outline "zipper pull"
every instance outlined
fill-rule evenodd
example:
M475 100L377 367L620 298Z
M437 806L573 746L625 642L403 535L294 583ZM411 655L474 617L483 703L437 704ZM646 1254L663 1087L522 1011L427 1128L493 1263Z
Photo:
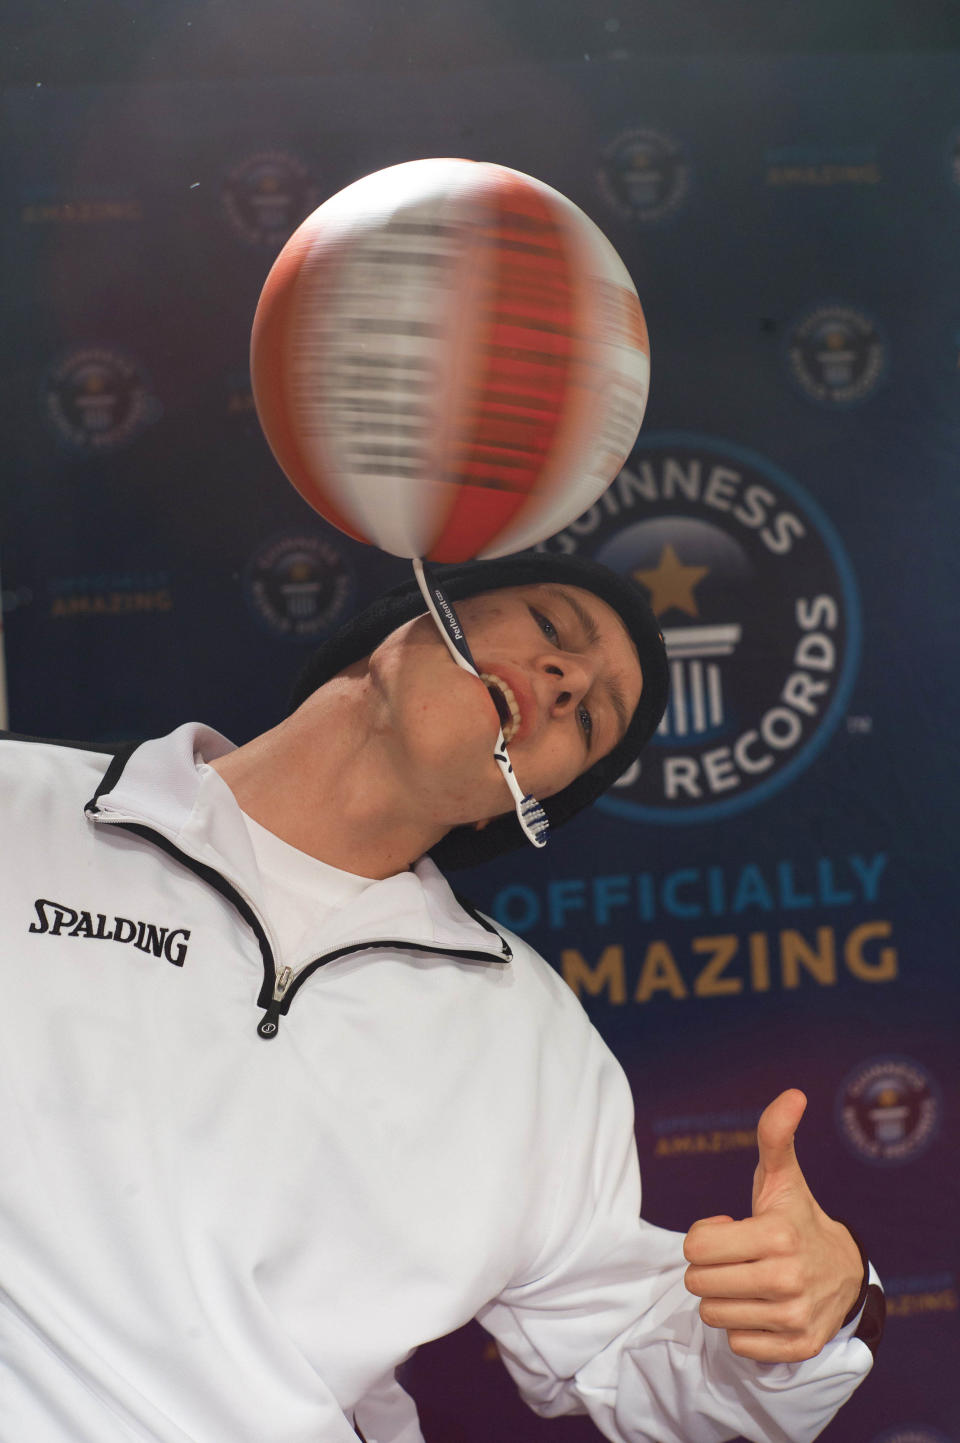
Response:
M267 1008L258 1026L257 1031L260 1037L268 1040L276 1036L279 1025L280 1006L284 995L293 975L292 969L288 966L283 968L276 980L273 999Z
M276 1036L279 1024L279 1004L275 999L268 1007L258 1025L257 1032L261 1038L269 1040Z

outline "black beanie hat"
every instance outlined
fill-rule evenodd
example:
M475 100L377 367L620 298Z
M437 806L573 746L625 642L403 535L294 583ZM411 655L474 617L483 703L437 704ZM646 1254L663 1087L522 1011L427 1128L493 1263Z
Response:
M626 770L653 735L665 710L668 692L668 668L663 640L651 609L638 586L596 562L573 556L529 553L485 561L475 561L431 568L452 602L503 588L556 583L579 587L599 597L620 615L636 647L643 675L642 695L624 736L612 750L556 795L540 799L552 828L560 826L602 794ZM289 710L297 709L313 692L351 664L371 654L390 633L427 610L415 580L411 579L381 596L315 651L298 675ZM445 870L477 865L528 844L513 812L490 821L482 830L464 826L453 828L432 850L430 856Z

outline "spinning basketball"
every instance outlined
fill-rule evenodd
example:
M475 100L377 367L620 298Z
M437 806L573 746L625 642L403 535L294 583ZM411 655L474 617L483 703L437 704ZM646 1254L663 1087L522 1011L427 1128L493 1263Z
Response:
M254 397L263 429L280 466L313 508L349 535L400 556L453 561L519 551L560 530L596 500L626 460L643 416L649 383L649 352L643 313L630 277L612 246L593 223L564 196L533 178L500 166L457 159L429 159L389 167L346 187L315 211L289 239L267 278L255 317L251 358Z

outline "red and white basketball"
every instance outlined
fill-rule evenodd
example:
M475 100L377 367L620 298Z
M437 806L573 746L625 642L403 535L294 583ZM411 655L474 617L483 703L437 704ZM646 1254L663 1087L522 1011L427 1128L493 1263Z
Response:
M251 354L254 397L265 435L282 469L313 508L344 532L400 556L452 561L517 552L557 532L592 504L614 478L632 448L645 409L649 380L649 350L644 316L633 284L615 249L587 216L560 193L527 175L496 165L459 159L429 159L393 166L351 184L319 207L288 240L267 277L255 316Z

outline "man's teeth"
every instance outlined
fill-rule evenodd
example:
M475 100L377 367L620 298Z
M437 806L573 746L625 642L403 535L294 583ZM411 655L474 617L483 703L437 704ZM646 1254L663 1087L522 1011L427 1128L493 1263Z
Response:
M509 743L519 729L521 718L520 708L510 686L496 675L480 673L480 677L490 691L501 720L501 727L505 743Z

